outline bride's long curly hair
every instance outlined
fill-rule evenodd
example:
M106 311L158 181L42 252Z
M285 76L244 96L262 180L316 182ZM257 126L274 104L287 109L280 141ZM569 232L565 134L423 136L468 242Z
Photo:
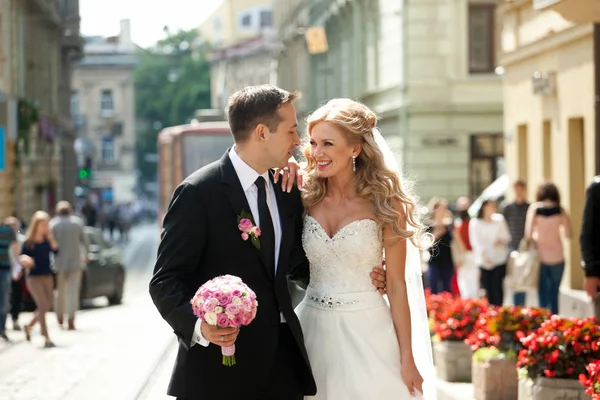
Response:
M377 116L366 106L350 99L333 99L313 112L307 119L308 140L302 149L307 161L302 199L306 210L322 201L327 191L327 179L318 177L316 161L311 155L310 137L313 129L319 123L327 123L339 129L351 144L361 144L361 150L355 161L356 170L355 174L356 190L358 195L371 201L374 207L374 212L381 226L389 225L399 238L410 239L418 248L422 247L419 243L423 227L415 214L416 200L412 194L408 193L406 186L401 184L398 173L385 167L384 157L375 141L373 132L376 126ZM405 207L397 207L399 202Z

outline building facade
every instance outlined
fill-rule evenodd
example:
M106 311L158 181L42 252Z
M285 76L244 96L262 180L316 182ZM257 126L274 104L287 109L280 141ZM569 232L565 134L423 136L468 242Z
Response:
M70 66L80 49L78 1L72 0L53 1L47 0L28 0L24 1L6 0L0 3L0 17L2 21L0 79L0 125L2 129L0 161L0 216L16 215L27 220L36 210L53 210L56 200L64 198L71 200L69 181L61 179L64 174L73 169L73 157L69 157L68 144L70 140L72 150L73 129L64 100L66 86L65 77L69 75ZM67 148L66 154L63 158L63 145Z
M571 214L573 237L564 243L567 261L562 286L580 290L583 280L583 273L580 266L579 235L586 187L600 170L597 169L596 138L594 76L597 66L594 61L593 21L600 22L600 8L598 4L581 0L571 0L548 2L525 0L513 2L505 2L500 9L502 36L499 61L504 70L504 116L507 170L510 176L524 178L529 182L528 193L530 199L534 199L536 187L545 180L552 180L560 190L562 206Z
M130 20L122 20L120 35L112 37L85 37L84 57L75 64L72 84L71 109L78 132L76 147L80 175L79 179L80 193L85 194L91 191L105 201L119 203L129 202L134 199L136 181L135 162L135 122L134 70L137 64L136 47L131 40Z
M263 84L273 82L272 74L273 66L271 58L273 39L273 18L272 1L258 0L224 0L220 6L205 20L199 28L200 37L203 42L208 43L212 50L208 56L211 67L211 108L225 110L228 98L231 94L247 85Z
M503 172L502 96L500 79L496 73L495 46L498 36L495 15L496 1L461 0L453 2L439 0L422 1L412 0L345 0L335 1L313 0L301 2L297 7L282 5L276 8L282 32L290 32L279 36L290 41L281 44L285 50L278 54L280 85L299 84L305 79L309 110L314 109L327 100L336 97L350 97L366 103L380 116L379 125L408 176L417 181L417 194L424 199L434 196L442 196L452 200L461 195L477 196L482 190ZM326 50L304 56L300 50L301 32L309 39L306 28L323 27ZM300 77L288 78L295 70L300 70L307 64L306 74L296 73ZM288 43L295 49L286 56Z

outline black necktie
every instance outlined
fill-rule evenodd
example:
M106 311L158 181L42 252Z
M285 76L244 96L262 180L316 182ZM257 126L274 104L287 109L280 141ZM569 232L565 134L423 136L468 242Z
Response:
M266 183L265 179L260 175L255 182L258 190L259 227L261 231L260 239L260 249L269 272L270 270L274 277L275 268L275 237L273 223L267 202L266 191L265 187Z

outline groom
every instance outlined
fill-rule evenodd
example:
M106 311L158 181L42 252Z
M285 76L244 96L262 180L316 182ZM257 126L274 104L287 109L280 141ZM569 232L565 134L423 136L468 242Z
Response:
M268 85L243 88L229 99L228 118L235 145L219 160L193 173L174 192L164 222L157 260L150 286L150 294L158 310L179 338L179 351L167 394L182 400L240 398L251 400L300 400L305 395L314 395L317 389L312 374L300 325L293 308L287 284L288 274L308 282L309 269L301 243L303 207L298 189L294 187L289 194L274 183L270 169L286 167L294 149L300 144L294 101L299 95ZM255 321L240 330L232 328L220 329L201 322L192 313L190 300L200 285L222 274L231 274L239 277L256 293L259 305ZM260 230L260 250L242 239L237 220L242 213L251 213ZM222 365L221 346L228 346L235 343L237 365L228 368ZM376 286L383 287L382 276L373 275Z

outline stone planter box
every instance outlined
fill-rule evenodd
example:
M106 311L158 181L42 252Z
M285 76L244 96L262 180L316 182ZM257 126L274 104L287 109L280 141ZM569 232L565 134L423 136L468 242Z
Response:
M532 400L591 400L591 396L584 394L584 387L575 379L557 379L541 377L538 377L533 386L532 395L533 393ZM519 397L518 400L526 400Z
M517 399L518 393L518 378L515 360L495 358L491 358L485 361L481 362L472 361L472 378L474 389L475 400L513 400Z
M532 379L528 378L520 378L518 381L518 400L533 400L533 391L534 383Z
M451 382L471 382L471 375L472 357L473 353L469 346L461 342L443 341L433 343L433 351L437 376L439 378Z

